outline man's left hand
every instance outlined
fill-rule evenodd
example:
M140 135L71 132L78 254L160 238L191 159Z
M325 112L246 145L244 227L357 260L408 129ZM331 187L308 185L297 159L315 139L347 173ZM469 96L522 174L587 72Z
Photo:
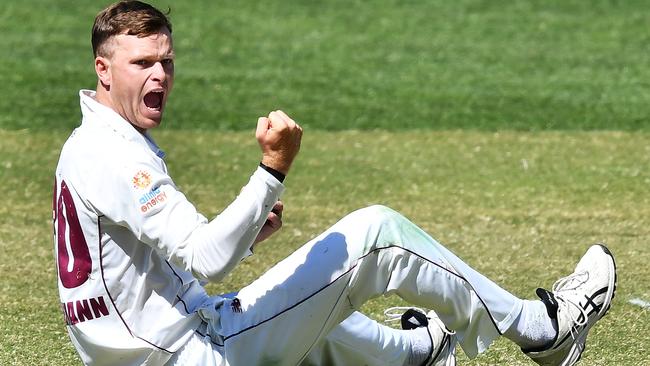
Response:
M275 203L273 208L269 214L266 221L261 230L255 239L254 244L256 244L265 240L281 228L282 224L282 220L283 204L281 200Z

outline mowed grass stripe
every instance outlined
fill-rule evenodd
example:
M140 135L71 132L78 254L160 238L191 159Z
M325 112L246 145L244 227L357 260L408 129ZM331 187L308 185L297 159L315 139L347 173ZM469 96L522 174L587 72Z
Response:
M649 130L647 107L650 97L646 83L650 76L647 47L649 3L641 1L475 1L380 1L371 3L360 1L198 1L171 2L158 0L153 2L164 9L171 5L177 57L177 86L169 103L167 125L173 129L246 130L252 115L265 115L272 109L283 108L311 129L428 129L531 130L562 129ZM89 41L93 17L107 2L97 1L81 6L75 1L28 0L7 3L0 14L1 47L0 62L0 127L12 129L70 130L79 120L76 92L78 88L93 88L96 84Z
M287 180L285 223L283 230L243 263L222 283L209 285L210 292L219 293L240 288L351 210L375 203L389 205L405 214L472 265L521 297L533 298L535 286L550 287L556 279L569 273L590 242L605 241L616 255L619 271L619 287L612 311L592 332L583 361L584 365L640 365L650 362L645 347L650 344L648 311L627 302L633 298L650 299L648 255L650 204L647 193L650 135L643 133L605 132L474 132L470 131L406 132L321 132L306 130L301 154ZM31 365L76 364L76 356L66 335L56 289L56 273L52 255L51 194L54 165L67 134L0 130L0 194L4 200L0 208L0 285L0 364ZM239 191L260 158L252 131L243 132L158 131L153 133L167 152L169 169L177 184L208 218L215 216ZM460 363L471 365L527 365L531 364L509 343L500 339L489 353L470 363L460 355ZM378 318L385 307L403 303L397 297L375 299L364 307L364 312Z

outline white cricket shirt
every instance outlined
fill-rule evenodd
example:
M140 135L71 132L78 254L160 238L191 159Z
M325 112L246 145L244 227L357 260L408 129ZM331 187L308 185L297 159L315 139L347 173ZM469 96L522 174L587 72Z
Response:
M83 116L82 123L72 134L63 146L56 171L53 204L55 257L57 262L60 299L69 334L84 363L95 365L119 365L162 364L185 343L205 319L218 317L214 307L221 301L221 297L209 297L197 280L218 281L230 272L247 254L274 204L285 187L265 170L258 168L235 200L216 218L208 222L177 188L167 172L162 152L148 135L139 133L131 124L111 109L97 102L94 91L81 90L80 101Z

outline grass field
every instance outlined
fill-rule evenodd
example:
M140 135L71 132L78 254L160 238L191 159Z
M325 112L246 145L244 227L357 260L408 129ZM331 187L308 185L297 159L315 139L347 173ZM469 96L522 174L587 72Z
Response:
M628 302L635 298L650 300L647 242L650 238L647 218L650 214L650 200L647 195L650 134L614 132L406 132L307 132L302 154L287 182L285 228L222 283L208 287L212 294L239 288L349 211L373 203L382 203L400 210L481 271L522 297L533 298L535 286L550 286L556 278L568 274L590 242L605 241L618 258L619 287L612 311L592 332L584 359L584 365L646 365L650 360L647 352L650 331L649 312ZM76 357L69 342L58 306L51 239L50 214L52 171L64 133L23 132L0 132L1 195L5 198L0 213L2 291L0 295L0 364L35 365L71 364ZM175 131L157 134L160 143L168 148L170 170L179 185L206 215L213 216L238 192L259 157L252 133ZM469 363L460 357L461 365L530 365L514 346L500 339L488 353ZM376 299L363 310L379 319L383 308L401 303L397 298Z
M299 117L305 126L322 129L375 128L398 130L405 128L463 128L493 130L505 128L518 130L573 129L646 130L650 128L645 106L650 102L647 82L650 78L648 43L650 36L650 3L643 1L578 0L520 1L356 1L190 1L176 2L157 0L153 3L172 9L177 60L176 89L170 105L166 126L177 129L246 129L252 116L262 115L279 106ZM12 111L0 114L0 127L70 130L78 121L76 90L95 86L89 42L93 16L107 1L25 0L4 4L0 14L0 49L9 51L0 53L0 111Z
M177 184L207 217L215 216L239 191L260 157L251 131L257 116L282 107L306 127L302 152L287 181L285 227L222 283L208 285L209 292L218 293L239 288L351 210L378 202L398 209L471 264L519 296L533 298L536 286L550 286L559 277L569 273L590 242L605 241L617 257L620 284L611 313L592 331L582 365L650 365L650 310L629 303L636 298L650 303L649 239L650 133L649 3L641 1L388 1L205 1L156 2L161 7L171 6L177 56L177 78L163 127L153 135L167 152L169 169ZM79 121L77 89L95 87L88 33L94 16L109 1L25 0L3 4L0 18L0 108L0 222L0 365L68 365L80 363L68 338L59 308L51 235L51 193L54 169L62 143ZM470 362L460 354L460 365L531 365L516 347L501 339L487 353ZM380 320L383 308L403 303L396 297L375 299L362 310Z

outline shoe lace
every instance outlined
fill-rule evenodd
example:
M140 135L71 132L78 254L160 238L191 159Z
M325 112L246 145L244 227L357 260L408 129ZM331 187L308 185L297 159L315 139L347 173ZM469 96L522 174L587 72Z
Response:
M391 307L384 310L384 315L386 319L383 321L386 323L392 323L400 321L402 314L408 310L413 309L424 314L427 314L427 311L421 308L416 307L400 306L394 306L396 307Z
M563 292L575 290L580 285L584 283L588 279L589 275L587 271L580 271L572 274L556 281L552 287L552 290L557 300L562 301L573 306L579 312L569 312L571 319L579 326L583 326L587 324L588 319L588 315L586 311L582 306L571 299L570 296L564 296Z
M559 279L556 281L552 287L553 292L569 290L573 290L588 280L589 274L587 271L580 271Z
M384 315L386 319L383 321L386 323L392 323L400 321L403 313L410 309L413 309L424 314L428 314L427 310L418 307L408 306L397 306L395 307L391 307L384 310ZM455 331L449 330L441 320L437 316L432 318L427 316L427 319L431 321L432 320L441 328L443 332L449 335L454 335Z

